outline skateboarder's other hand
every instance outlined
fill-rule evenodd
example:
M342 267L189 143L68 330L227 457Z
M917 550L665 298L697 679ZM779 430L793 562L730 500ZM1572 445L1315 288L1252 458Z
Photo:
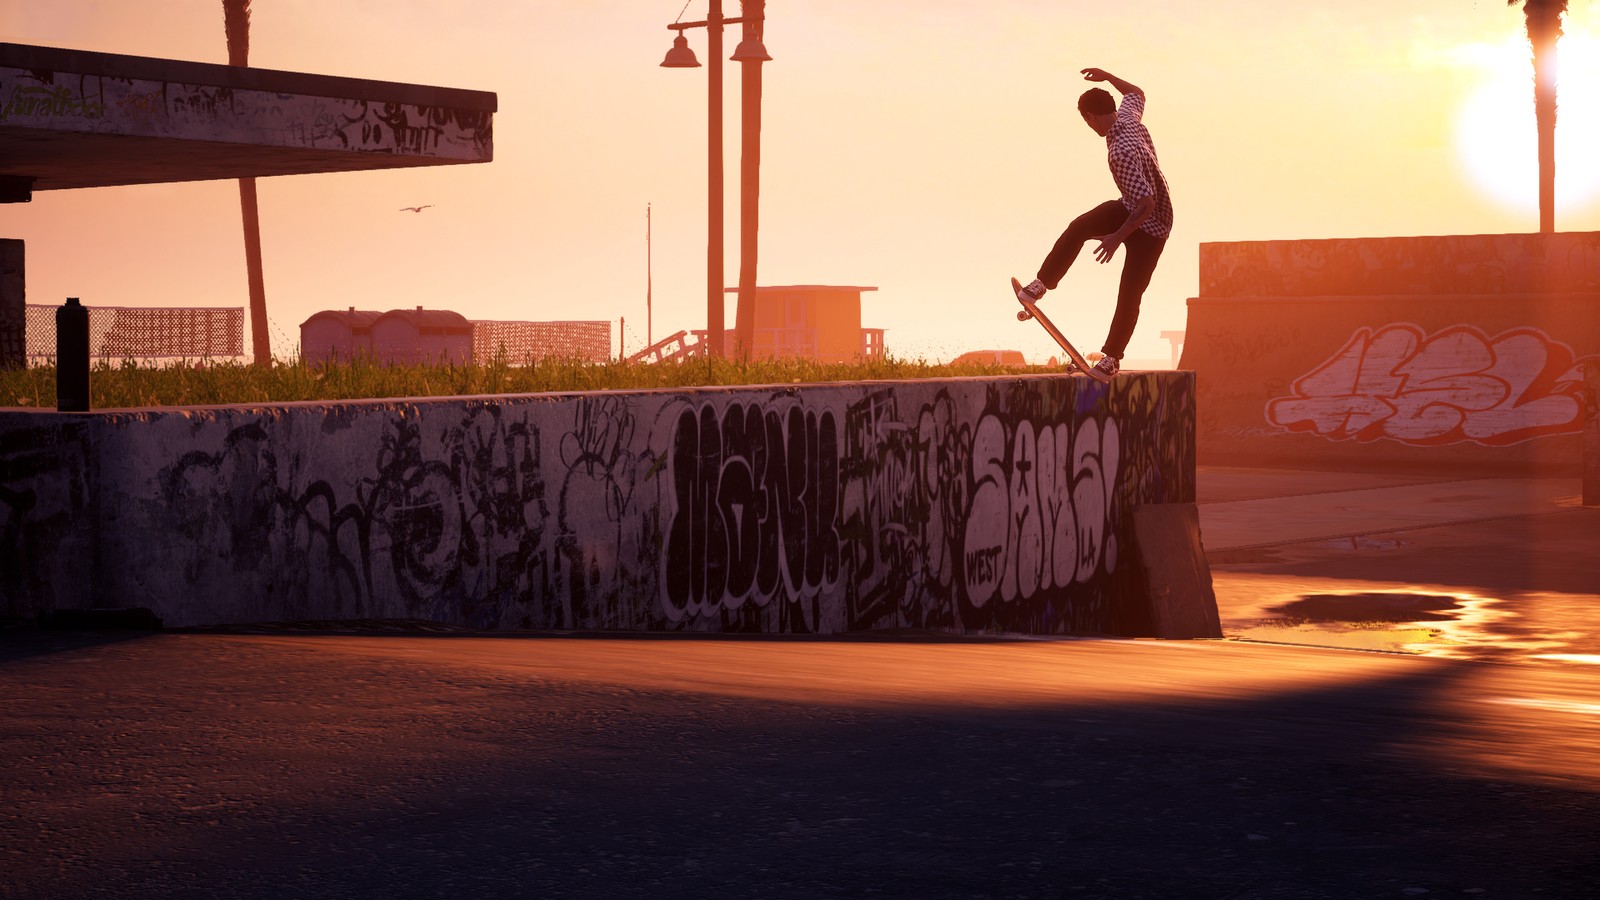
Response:
M1091 67L1080 70L1087 81L1096 82L1109 80L1110 74L1105 70L1094 67Z
M1099 236L1095 238L1099 243L1094 252L1094 256L1099 263L1104 264L1110 262L1122 241L1116 234Z

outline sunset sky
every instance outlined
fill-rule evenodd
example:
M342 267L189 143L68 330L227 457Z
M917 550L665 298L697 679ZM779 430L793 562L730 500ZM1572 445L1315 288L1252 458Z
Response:
M1007 277L1028 278L1071 217L1115 195L1103 144L1075 113L1083 67L1100 66L1145 88L1149 126L1175 199L1177 225L1147 296L1129 358L1166 359L1160 331L1184 328L1186 299L1197 294L1198 244L1219 241L1536 231L1531 73L1521 11L1498 0L1125 0L769 0L766 33L760 282L877 285L864 299L863 325L885 328L891 354L944 360L968 349L1018 349L1037 362L1055 352L1040 328L1014 321ZM249 60L258 67L495 91L499 99L492 164L265 179L259 182L266 284L275 353L293 352L302 320L324 308L448 307L476 319L626 319L626 350L646 342L646 204L653 206L654 337L705 326L706 71L659 68L684 0L256 0ZM42 192L29 204L0 205L0 235L27 241L28 303L55 304L72 295L92 306L247 304L238 197L233 181ZM227 59L218 0L0 0L0 41L220 63ZM1557 229L1600 231L1600 0L1572 0L1563 38ZM1100 267L1087 250L1045 308L1083 350L1104 340L1122 259ZM738 279L738 69L726 63L727 284ZM686 32L702 63L708 61L704 29ZM689 0L683 20L704 19L706 0ZM398 208L432 203L421 215Z

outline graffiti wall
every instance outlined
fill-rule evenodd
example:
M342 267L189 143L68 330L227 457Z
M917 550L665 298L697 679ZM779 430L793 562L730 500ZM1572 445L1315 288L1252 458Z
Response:
M1529 234L1201 244L1201 297L1191 299L1182 367L1197 372L1199 397L1197 429L1201 461L1219 464L1405 464L1576 472L1581 455L1583 365L1600 354L1600 233Z
M1048 633L1126 633L1138 616L1118 603L1138 593L1130 510L1139 503L1194 502L1194 378L1188 373L1140 373L1103 387L1086 379L1056 376L773 388L479 398L96 413L0 411L0 551L4 616L64 607L148 606L172 625L316 619L415 618L487 628L666 630L807 634L891 628Z

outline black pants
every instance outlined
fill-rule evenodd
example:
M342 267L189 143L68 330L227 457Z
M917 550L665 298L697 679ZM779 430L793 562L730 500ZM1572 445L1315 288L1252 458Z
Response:
M1121 360L1132 336L1138 317L1140 304L1165 246L1166 239L1156 237L1138 228L1122 244L1125 256L1115 311L1108 336L1101 352ZM1129 212L1119 199L1102 204L1074 219L1057 240L1038 271L1037 277L1048 288L1054 290L1076 259L1084 243L1092 238L1113 233L1127 220Z

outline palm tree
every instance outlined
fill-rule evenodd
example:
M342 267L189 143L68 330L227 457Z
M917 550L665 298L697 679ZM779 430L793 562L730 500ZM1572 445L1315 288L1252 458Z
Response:
M271 363L270 342L268 332L256 185L253 177L239 178L239 185L245 244L252 338L252 352L256 366L265 366ZM250 0L222 0L229 66L248 67Z
M1507 0L1509 6L1515 6L1520 2L1524 10L1534 69L1534 93L1538 148L1540 233L1554 233L1555 135L1557 115L1557 81L1556 76L1557 44L1562 34L1561 18L1567 12L1568 0Z
M750 360L754 342L755 297L757 284L761 139L762 61L753 59L741 61L741 176L740 267L735 324L735 358L744 361ZM764 16L765 0L741 0L744 41L760 42L764 36Z

